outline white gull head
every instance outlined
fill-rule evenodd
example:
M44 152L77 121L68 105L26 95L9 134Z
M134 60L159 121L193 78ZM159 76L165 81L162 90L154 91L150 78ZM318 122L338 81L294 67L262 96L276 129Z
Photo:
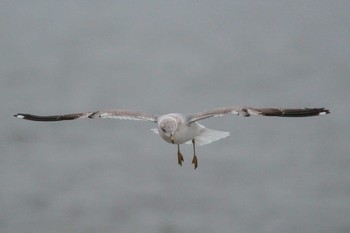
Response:
M174 139L176 132L178 128L178 122L181 124L179 121L181 121L178 116L177 116L173 114L167 114L160 117L157 122L159 135L166 141L170 143L175 143Z

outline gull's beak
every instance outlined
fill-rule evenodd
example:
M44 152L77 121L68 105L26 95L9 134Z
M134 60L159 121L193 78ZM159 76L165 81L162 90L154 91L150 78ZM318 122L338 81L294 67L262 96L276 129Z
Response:
M172 134L170 137L172 143L174 144L174 139Z

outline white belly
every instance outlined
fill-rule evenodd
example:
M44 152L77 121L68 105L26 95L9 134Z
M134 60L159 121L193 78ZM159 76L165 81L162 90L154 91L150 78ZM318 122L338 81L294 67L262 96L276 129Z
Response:
M188 127L188 126L181 127L177 130L173 136L174 145L175 144L182 144L186 142L191 140L200 135L205 128L199 124L195 122ZM170 143L172 143L171 140Z

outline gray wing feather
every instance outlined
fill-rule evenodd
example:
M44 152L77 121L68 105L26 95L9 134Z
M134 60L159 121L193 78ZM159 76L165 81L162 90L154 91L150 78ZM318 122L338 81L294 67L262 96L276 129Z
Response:
M157 118L157 116L155 115L143 112L139 112L127 110L107 110L103 111L99 111L95 112L88 117L93 119L98 118L112 118L117 119L134 120L149 121L156 122Z

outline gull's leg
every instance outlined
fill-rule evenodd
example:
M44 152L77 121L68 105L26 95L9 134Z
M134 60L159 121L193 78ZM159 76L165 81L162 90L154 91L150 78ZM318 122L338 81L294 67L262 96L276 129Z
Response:
M198 166L198 162L195 150L195 141L196 140L192 139L193 149L194 153L192 161L192 164L194 164L194 168L195 170Z
M177 154L178 156L178 163L181 167L182 165L182 163L184 160L183 156L180 151L180 146L178 143L178 150Z

